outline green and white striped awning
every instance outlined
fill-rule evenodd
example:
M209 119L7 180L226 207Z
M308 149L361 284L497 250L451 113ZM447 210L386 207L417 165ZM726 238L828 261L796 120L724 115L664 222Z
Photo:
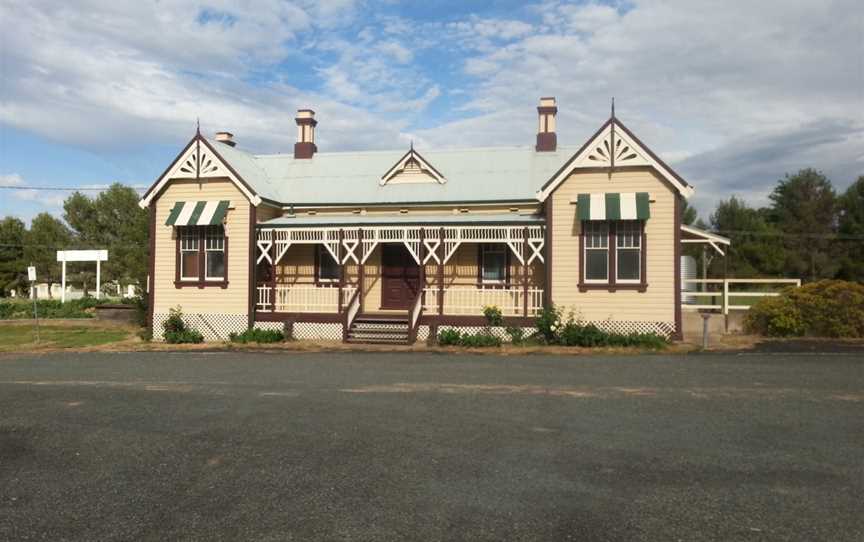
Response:
M194 201L192 202L176 202L169 215L165 224L174 226L217 225L221 224L229 206L230 201Z
M650 218L649 201L649 194L642 192L637 193L579 193L577 201L577 214L579 220L644 220Z

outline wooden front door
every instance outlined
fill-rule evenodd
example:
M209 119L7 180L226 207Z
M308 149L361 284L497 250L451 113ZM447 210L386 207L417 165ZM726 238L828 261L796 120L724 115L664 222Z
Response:
M404 245L400 244L382 244L382 292L381 309L398 309L407 310L419 289L419 280L420 272L419 267Z

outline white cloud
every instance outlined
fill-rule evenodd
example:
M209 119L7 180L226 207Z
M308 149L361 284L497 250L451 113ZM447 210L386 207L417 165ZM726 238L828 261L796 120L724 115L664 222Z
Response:
M15 173L9 174L0 174L0 186L7 187L18 186L23 185L23 178L19 174Z

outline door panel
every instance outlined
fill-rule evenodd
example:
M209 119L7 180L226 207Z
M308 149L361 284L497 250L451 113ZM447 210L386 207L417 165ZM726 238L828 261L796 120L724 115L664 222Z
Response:
M400 309L407 310L419 289L419 280L420 272L419 267L403 244L382 244L382 293L381 308L386 309Z

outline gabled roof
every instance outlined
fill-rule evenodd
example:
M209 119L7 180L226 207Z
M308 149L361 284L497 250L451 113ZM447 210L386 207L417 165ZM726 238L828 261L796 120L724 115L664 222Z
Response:
M613 116L580 148L562 147L550 152L536 152L532 147L502 147L423 151L422 157L413 147L408 151L320 152L307 159L295 159L293 154L254 155L226 144L196 135L142 198L140 205L146 207L170 179L228 177L256 207L263 200L275 205L292 206L434 204L517 202L542 202L574 171L581 168L619 168L631 166L651 166L674 188L688 198L694 189L661 160ZM438 182L390 182L399 171L412 161Z
M613 168L639 166L651 166L676 190L687 199L691 196L695 190L686 181L647 147L622 123L613 115L540 189L537 194L537 200L543 201L576 170L592 168Z
M384 185L400 175L404 173L411 173L409 169L416 169L417 173L437 182L442 184L446 182L446 178L433 166L422 157L413 147L413 141L410 150L382 176L379 184Z

